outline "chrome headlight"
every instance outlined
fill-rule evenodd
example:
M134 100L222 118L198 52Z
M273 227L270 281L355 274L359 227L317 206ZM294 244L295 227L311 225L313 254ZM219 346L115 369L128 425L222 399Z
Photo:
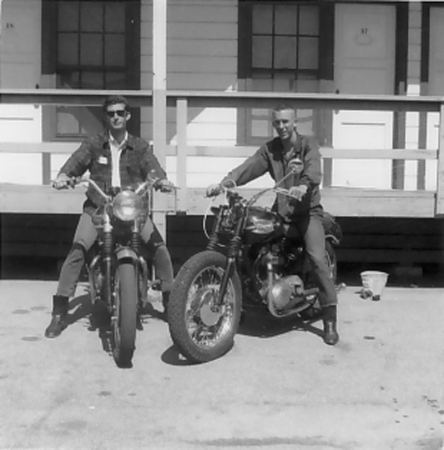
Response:
M141 197L135 193L131 191L121 191L115 198L113 202L113 212L116 217L123 221L132 221L136 219L141 213L143 209L143 202Z

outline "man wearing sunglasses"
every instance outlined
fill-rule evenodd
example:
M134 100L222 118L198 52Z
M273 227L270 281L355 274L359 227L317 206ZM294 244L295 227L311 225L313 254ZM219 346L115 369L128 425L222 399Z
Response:
M127 124L131 117L128 101L124 96L110 96L103 102L103 107L106 129L103 133L86 139L61 168L52 186L58 189L65 189L70 186L72 177L78 177L89 171L91 179L104 190L110 187L136 186L145 181L149 173L154 172L156 177L160 179L160 189L164 192L171 191L172 186L151 147L146 141L127 132ZM83 212L78 223L71 249L62 267L56 293L53 298L53 308L51 322L45 332L45 337L52 338L58 337L66 326L69 298L74 295L76 286L85 260L85 255L97 238L97 233L92 221L92 215L100 204L100 195L92 188L87 190L87 198L83 206ZM153 256L153 263L157 276L161 281L164 309L166 307L173 280L173 269L169 252L159 232L153 222L149 218L142 232L142 238Z

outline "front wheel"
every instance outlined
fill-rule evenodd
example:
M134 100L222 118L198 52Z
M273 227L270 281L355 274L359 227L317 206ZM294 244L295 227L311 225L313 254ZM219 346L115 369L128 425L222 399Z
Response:
M175 280L168 306L168 325L173 342L188 360L199 363L211 361L223 355L230 350L234 343L234 338L239 325L241 309L241 285L239 277L235 270L229 282L221 307L216 304L227 261L226 257L218 252L210 251L204 251L193 256L182 266Z
M113 356L116 363L119 367L130 367L135 347L138 293L138 286L136 274L136 270L132 261L123 261L117 267L114 292L115 299L112 323L114 341L113 352Z

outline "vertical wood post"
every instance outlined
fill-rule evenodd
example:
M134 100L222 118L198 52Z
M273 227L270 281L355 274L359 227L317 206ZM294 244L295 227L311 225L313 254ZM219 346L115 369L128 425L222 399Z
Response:
M177 195L177 209L183 212L187 212L187 135L187 99L178 99L176 107L177 140L177 181L179 189Z
M162 167L165 168L166 164L166 141L167 117L166 94L167 82L166 84L167 72L166 64L167 56L167 0L153 0L153 106L152 110L153 116L153 137L154 151ZM154 199L154 209L158 211L153 213L153 219L161 234L166 238L166 222L165 213L167 201L165 194L157 194Z
M437 175L437 185L436 202L435 215L444 215L444 103L441 103L440 109L439 128L438 154Z
M51 154L49 153L42 153L42 184L45 185L49 185L51 182Z

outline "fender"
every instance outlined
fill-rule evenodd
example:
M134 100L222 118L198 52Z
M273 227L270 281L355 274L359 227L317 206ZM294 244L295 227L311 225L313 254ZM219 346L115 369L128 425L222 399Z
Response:
M118 262L119 261L123 259L132 259L136 265L139 261L139 257L135 251L132 248L128 247L121 247L115 251L115 255Z
M141 270L142 274L140 289L139 293L140 293L142 303L145 304L148 299L148 276L149 276L147 264L144 258L138 255L132 248L128 247L122 247L116 250L115 255L118 262L127 259L131 259L137 270Z

